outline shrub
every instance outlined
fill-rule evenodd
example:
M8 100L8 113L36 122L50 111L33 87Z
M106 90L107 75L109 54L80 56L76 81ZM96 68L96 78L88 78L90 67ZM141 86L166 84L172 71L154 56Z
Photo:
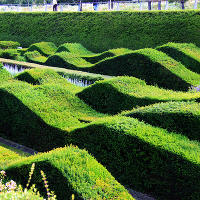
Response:
M47 177L49 188L54 191L56 195L58 200L69 199L73 193L76 199L128 199L133 199L124 187L118 183L110 173L90 155L89 155L87 151L78 149L78 148L70 146L68 147L56 149L47 153L39 154L19 161L12 164L8 167L6 169L8 176L13 177L19 182L24 185L27 183L27 179L30 169L30 165L35 162L35 170L32 176L31 184L32 183L36 184L41 194L45 194L43 184L40 178L38 178L41 169L44 171Z
M181 90L187 90L192 85L198 85L200 80L200 75L193 72L189 70L184 66L180 63L168 56L164 53L153 49L142 49L140 50L124 52L124 54L113 57L107 58L95 64L91 64L84 59L76 56L77 55L65 52L57 53L47 59L46 65L56 66L63 67L68 69L72 69L85 71L89 72L105 74L113 76L120 75L126 75L133 76L138 78L143 79L149 84L154 84L168 89Z
M61 81L56 84L57 80L53 73L49 72L41 72L41 74L45 76L45 74L49 76L49 81L41 78L44 84L35 86L27 83L15 80L2 85L0 88L0 100L1 104L0 109L0 127L1 131L0 134L7 138L24 145L32 148L38 151L45 151L56 147L64 146L64 139L65 131L73 127L79 127L86 123L81 119L85 119L88 121L92 121L105 115L97 113L77 97L74 94L82 89L67 82L68 81L61 77ZM36 69L36 73L32 73L33 77L37 80L37 75L38 71ZM25 79L33 81L29 77L24 74ZM12 123L12 126L8 125Z
M107 80L99 81L92 85L84 89L76 95L80 98L94 109L101 112L115 114L120 112L124 110L128 110L139 107L156 103L160 102L173 101L182 101L195 100L199 100L200 94L196 93L176 92L176 91L161 89L155 86L146 85L145 81L132 77L118 77Z
M24 55L26 57L27 61L39 64L44 64L46 62L47 58L48 57L43 56L37 51L29 51L31 52L27 51Z
M0 41L0 49L17 49L15 48L20 47L20 44L18 42L10 41Z
M0 57L8 59L14 59L15 60L16 59L17 61L17 57L21 55L20 54L17 49L5 49L5 50L0 52Z
M171 57L180 62L185 66L191 70L195 72L200 73L200 47L199 49L196 45L189 43L191 44L185 43L167 43L167 44L157 47L156 49L161 51L167 54Z
M199 10L188 10L186 11L150 11L138 12L128 11L106 12L60 12L54 13L50 12L20 13L0 13L0 20L2 22L0 29L0 38L3 40L15 40L20 42L25 47L30 45L39 41L49 41L53 42L57 45L60 45L66 42L73 42L80 43L89 50L96 52L102 52L109 49L122 47L131 49L152 48L170 42L178 42L193 43L200 47L200 30L200 19Z
M137 118L151 124L155 126L159 126L163 128L166 128L167 130L176 132L185 135L192 140L200 140L199 132L200 128L200 105L199 103L191 102L170 102L166 103L162 103L149 106L136 109L137 110L129 111L124 115L136 118Z
M43 55L44 56L48 56L54 54L56 52L57 48L54 43L50 42L39 42L41 43L36 43L31 45L28 49L27 51L37 51Z
M85 148L91 153L116 177L118 181L124 185L137 191L144 192L153 196L157 199L167 199L165 200L177 199L188 200L188 196L191 199L200 199L200 184L199 180L200 170L199 154L200 150L200 144L196 141L191 141L187 138L181 135L170 132L166 130L149 125L132 118L124 117L111 117L109 118L104 118L89 124L84 127L76 129L66 138L66 142L72 143L77 145L81 148Z

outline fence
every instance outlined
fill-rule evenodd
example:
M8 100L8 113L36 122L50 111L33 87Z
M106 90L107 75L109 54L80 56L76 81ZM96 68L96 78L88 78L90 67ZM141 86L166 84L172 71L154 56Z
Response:
M107 2L80 2L82 1L75 3L64 3L58 4L57 9L57 11L63 12L64 11L109 11L114 10L112 11L129 10L141 10L139 11L146 10L168 10L189 9L195 9L200 8L200 0L188 1L184 3L184 1L179 1L171 3L167 1L169 0L163 1L154 1L146 0L142 1L138 0L130 1L111 1L111 0ZM38 5L24 4L23 5L17 4L6 4L4 5L0 5L0 12L31 12L52 11L53 9L53 5L51 4L42 4Z

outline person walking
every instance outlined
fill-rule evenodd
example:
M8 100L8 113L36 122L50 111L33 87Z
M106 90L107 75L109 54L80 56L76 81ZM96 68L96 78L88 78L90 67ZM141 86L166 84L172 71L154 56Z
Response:
M57 11L57 0L53 0L53 11Z

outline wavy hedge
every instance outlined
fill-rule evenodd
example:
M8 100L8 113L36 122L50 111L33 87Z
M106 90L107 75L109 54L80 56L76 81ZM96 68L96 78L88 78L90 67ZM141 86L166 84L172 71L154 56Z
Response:
M95 120L105 115L96 112L76 96L74 94L82 89L69 83L63 78L59 81L57 76L51 72L40 72L45 78L41 78L41 83L47 83L40 85L32 85L25 82L15 80L11 80L7 82L3 82L0 86L0 100L1 104L0 107L0 122L1 136L9 139L39 151L43 151L51 149L55 147L59 147L64 145L64 135L66 134L65 130L68 130L73 127L79 127L88 122ZM37 71L32 71L32 79L37 82L37 76L39 72ZM21 80L32 80L29 75L25 73L21 78ZM46 76L50 76L48 81Z
M159 126L168 130L183 134L184 135L193 140L196 140L200 141L200 137L199 133L200 127L200 103L190 102L167 102L169 103L165 103L155 104L150 106L139 108L135 110L127 112L125 115L128 116L142 120L155 126Z
M12 41L0 41L0 49L17 49L15 48L20 47L20 44L18 42Z
M187 90L192 85L199 86L200 79L200 75L189 70L185 66L168 56L164 53L153 49L142 49L134 51L124 52L124 54L104 59L97 63L93 64L89 63L85 59L78 57L74 54L72 54L65 52L57 53L51 56L47 60L46 65L63 67L69 69L81 70L84 71L109 75L116 76L122 75L126 75L133 76L138 78L143 79L149 84L153 84L162 87L170 89L179 90Z
M170 42L178 42L193 43L200 47L199 37L200 39L200 19L199 10L190 10L186 11L153 11L135 12L129 11L107 12L59 12L55 13L51 12L31 13L0 13L0 20L2 22L0 29L0 40L11 40L20 42L23 46L27 47L32 44L40 41L53 42L58 46L66 42L72 42L80 43L89 50L96 52L102 52L112 48L119 48L121 47L133 49L137 49L149 47L155 47Z
M71 199L71 195L74 194L76 199L120 199L135 200L127 191L123 186L119 184L111 174L100 164L90 155L85 150L81 150L75 147L68 147L56 149L47 153L40 154L15 162L5 169L9 177L11 177L25 186L28 180L30 168L32 163L36 165L31 182L37 186L43 195L47 194L46 193L40 172L40 169L44 171L46 175L50 189L55 192L58 200Z
M134 119L126 117L112 117L108 118L104 118L98 121L72 131L68 138L67 142L72 142L81 148L85 148L94 155L96 159L100 161L117 179L121 183L130 187L138 191L153 195L157 199L163 199L167 200L176 199L188 200L188 196L191 199L200 199L200 183L199 179L200 173L200 159L199 161L200 146L198 142L192 141L185 137L160 128L157 128Z
M41 42L32 44L31 45L27 50L28 51L37 51L43 55L44 56L48 56L54 54L56 52L57 48L55 44L51 42Z
M120 112L124 110L128 110L142 106L150 105L156 103L160 102L175 101L179 101L200 100L200 93L196 93L178 92L175 91L162 89L155 86L148 85L143 81L139 79L132 77L117 77L107 80L99 81L77 93L78 97L82 99L86 103L96 110L105 113L110 113L115 114Z
M37 51L30 51L30 52L28 51L24 53L24 55L26 59L28 62L32 62L38 64L44 64L46 62L47 58L48 57L43 56Z
M157 47L156 49L161 51L167 54L171 57L180 62L189 69L195 72L200 73L200 47L199 49L196 45L189 43L191 44L185 43L171 43L171 42L164 45Z

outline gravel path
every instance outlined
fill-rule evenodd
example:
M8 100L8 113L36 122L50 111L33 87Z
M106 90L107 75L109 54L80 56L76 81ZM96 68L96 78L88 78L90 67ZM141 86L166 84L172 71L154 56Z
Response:
M154 198L142 193L134 191L134 190L127 188L127 189L132 196L137 200L157 200L155 199Z
M5 139L1 137L0 138L0 142L6 145L17 149L22 151L26 153L28 153L32 155L39 153L38 152L32 149L19 144L9 140Z

